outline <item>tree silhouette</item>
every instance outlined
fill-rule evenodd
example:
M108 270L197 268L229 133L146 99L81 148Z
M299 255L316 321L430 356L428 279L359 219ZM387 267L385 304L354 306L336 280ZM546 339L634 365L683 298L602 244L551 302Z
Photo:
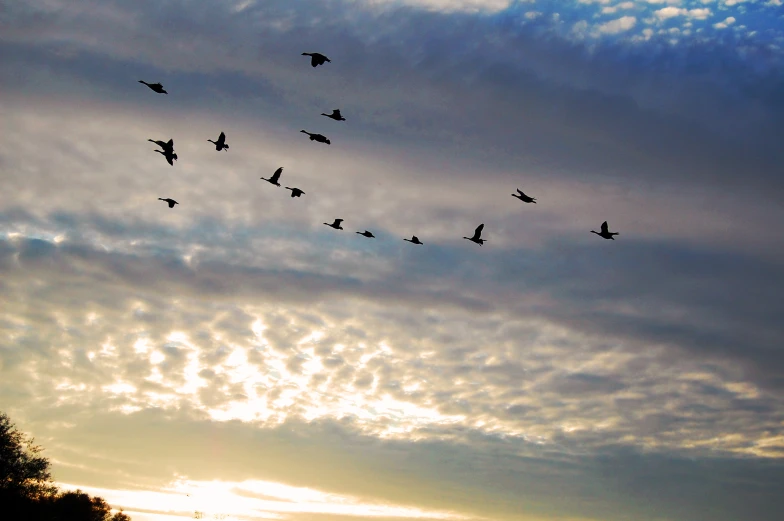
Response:
M39 499L57 492L51 480L50 463L46 458L40 455L44 448L34 444L34 439L17 430L5 413L0 412L0 493L9 496L13 495L28 499Z
M121 511L111 515L111 508L101 497L91 497L80 490L74 491L60 492L52 482L49 461L41 455L43 448L34 444L34 440L16 429L7 414L0 412L0 517L11 519L23 519L27 521L131 521L131 518Z

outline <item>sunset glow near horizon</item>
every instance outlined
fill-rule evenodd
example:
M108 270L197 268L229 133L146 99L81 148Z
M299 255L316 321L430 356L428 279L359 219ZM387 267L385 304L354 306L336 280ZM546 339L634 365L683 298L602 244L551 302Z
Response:
M0 409L44 448L57 484L103 497L137 521L208 519L311 521L393 520L538 521L776 521L784 507L784 306L784 250L781 166L784 162L784 6L780 0L302 0L234 1L0 0L0 119ZM149 140L173 140L178 158L171 167ZM321 52L332 60L314 68L304 52ZM231 149L219 152L211 142L223 131ZM327 135L331 145L310 140L300 130ZM157 94L138 80L161 83L169 94ZM518 189L537 199L533 205L511 197ZM466 240L483 223L482 246ZM605 220L615 240L595 236ZM280 187L264 182L281 166ZM342 218L343 231L323 226ZM346 121L325 118L339 108Z

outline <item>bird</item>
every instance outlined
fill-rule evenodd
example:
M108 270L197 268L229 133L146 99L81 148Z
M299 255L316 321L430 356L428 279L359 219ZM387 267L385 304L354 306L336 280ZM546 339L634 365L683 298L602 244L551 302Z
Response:
M532 203L536 204L536 199L532 197L530 197L523 193L521 190L517 189L518 194L511 194L512 196L517 198L526 203Z
M366 230L363 232L356 232L356 233L368 238L375 238L375 236L370 232Z
M178 158L177 154L172 151L174 150L159 151L161 150L155 150L155 152L161 153L166 159L169 164L173 166L173 161L178 159Z
M596 234L605 239L609 239L614 240L614 235L619 235L619 232L609 232L608 227L607 220L601 224L601 233L591 230L591 232Z
M179 204L178 202L170 198L157 198L160 200L168 203L169 208L173 208L175 206L173 205Z
M309 134L310 140L313 140L330 145L331 143L329 139L324 136L320 134L318 134L310 133L304 130L301 130L302 134L303 133Z
M214 144L217 151L225 150L229 150L229 145L225 143L225 133L221 132L219 136L217 141L213 141L208 139L208 141Z
M311 64L314 68L327 62L331 62L331 60L325 56L319 53L302 53L302 55L311 56Z
M300 197L301 195L305 194L305 192L298 188L284 187L287 189L292 191L291 196L292 198L296 197Z
M272 184L277 186L280 187L280 185L278 181L282 173L283 169L283 167L279 167L274 173L271 177L272 178L265 178L261 177L260 179L266 180L267 181Z
M157 93L164 94L168 94L167 92L160 83L148 83L142 80L137 81L147 86L152 90Z
M343 220L343 219L335 219L333 223L331 224L325 222L324 224L331 227L335 229L343 230L341 224Z
M478 244L481 246L483 243L487 241L486 239L482 239L480 238L482 231L484 227L484 224L480 224L476 229L474 234L471 238L467 237L462 237L465 239L469 240Z
M410 242L417 245L421 245L423 244L419 239L417 236L413 235L412 238L413 239L402 239L405 241Z
M165 142L158 140L148 139L148 141L152 142L159 146L165 153L165 151L169 151L173 152L173 139L171 139L167 142Z
M333 110L332 114L329 114L323 113L320 115L325 116L337 121L344 121L346 120L341 114L339 109L333 109Z

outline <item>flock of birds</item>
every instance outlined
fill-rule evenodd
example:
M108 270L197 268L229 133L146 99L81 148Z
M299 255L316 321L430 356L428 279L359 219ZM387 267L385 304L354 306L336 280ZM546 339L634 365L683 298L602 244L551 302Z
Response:
M172 138L167 142L148 139L162 149L154 151L163 155L168 163L173 166L178 157L174 150L174 143ZM302 53L302 56L311 56L311 66L315 67L332 61L321 53ZM620 234L616 232L609 232L607 220L601 224L600 232L591 229L591 232L605 239L614 240L614 236ZM475 230L473 236L464 238L481 246L488 240L481 237L485 224L480 224ZM206 140L214 144L217 152L229 149L224 132L221 132L216 141ZM310 140L330 145L331 141L323 135L302 130L301 132L307 134ZM279 187L279 181L283 171L283 167L279 167L270 178L259 178ZM139 82L145 85L155 92L161 94L168 94L160 83L149 83L139 79ZM536 203L536 199L517 189L517 193L511 195L525 203ZM331 114L320 114L336 121L346 121L339 109L334 109ZM300 197L306 193L299 188L293 187L284 187L291 192L291 198ZM343 230L342 223L344 219L336 219L331 223L322 223L336 230ZM157 198L168 204L169 209L180 203L170 198ZM376 238L369 230L355 232L367 238ZM417 245L423 244L417 236L413 235L411 239L402 239Z

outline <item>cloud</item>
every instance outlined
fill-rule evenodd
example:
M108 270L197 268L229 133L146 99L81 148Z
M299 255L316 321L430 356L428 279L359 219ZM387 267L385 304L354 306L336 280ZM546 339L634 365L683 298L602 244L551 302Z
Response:
M696 3L583 3L572 9L537 2L476 14L420 5L319 2L294 10L289 2L182 3L54 2L5 6L0 115L12 130L0 144L4 189L0 195L0 406L19 419L55 457L60 481L97 487L143 511L146 499L120 495L129 489L165 493L218 480L221 493L262 480L334 494L333 499L498 519L740 519L754 502L754 519L777 519L782 450L781 265L784 249L774 224L781 221L782 75L773 30L734 9L721 17L760 32L722 31ZM174 139L180 159L172 168L153 152L148 139ZM306 190L301 200L258 180L283 165L283 183ZM334 61L314 70L300 54L304 49L325 52ZM326 133L334 145L318 147L298 133L302 127ZM481 222L490 242L481 248L461 239ZM607 219L619 240L603 241L588 233ZM206 140L225 130L231 151L217 154ZM171 94L158 97L136 81L162 81ZM537 205L524 205L510 197L516 187L538 197ZM337 124L317 114L340 107L348 121ZM344 233L320 224L343 217ZM173 197L182 203L171 211L157 197ZM421 248L402 242L413 233L425 241ZM367 228L378 236L370 242L352 232ZM662 19L651 14L667 8L679 13Z
M603 33L610 34L617 34L628 30L635 26L636 22L636 18L633 16L622 16L624 17L604 23L598 26L598 30Z

